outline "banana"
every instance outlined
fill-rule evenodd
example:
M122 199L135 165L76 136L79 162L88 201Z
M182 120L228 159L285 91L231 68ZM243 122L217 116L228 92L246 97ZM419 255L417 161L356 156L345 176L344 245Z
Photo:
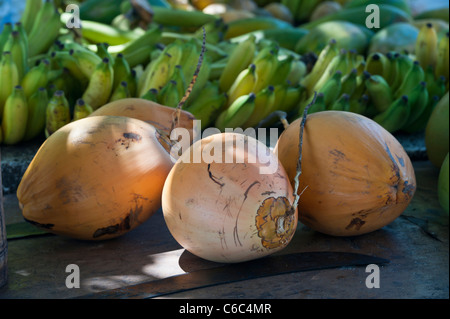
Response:
M428 86L428 90L431 97L432 96L436 95L440 98L442 98L448 90L447 83L448 85L448 81L445 77L445 76L441 76L436 79L436 80L431 82L427 82Z
M236 46L230 55L228 61L220 78L219 79L219 85L221 92L226 92L228 91L238 75L252 63L256 50L255 36L251 36Z
M413 66L413 61L410 57L405 54L399 54L396 61L397 61L397 72L395 78L393 82L392 87L393 92L397 91L398 89L401 85L404 79Z
M229 26L225 23L223 19L220 18L213 21L207 23L201 27L196 30L193 35L195 37L201 40L203 37L203 28L204 28L207 35L206 41L211 44L216 44L224 40L225 33L228 27Z
M64 91L58 89L54 94L50 100L47 107L46 112L46 118L45 135L47 138L56 131L60 128L67 124L71 122L70 111L69 104L65 96Z
M341 94L347 94L351 97L354 92L355 92L357 85L357 70L358 69L354 68L342 78Z
M273 85L272 80L277 70L279 63L277 55L278 55L278 48L269 49L268 47L266 51L265 47L255 58L253 62L251 63L255 65L255 72L256 80L252 90L255 94L261 90L269 85Z
M174 69L173 73L170 79L170 81L172 81L176 83L177 95L181 98L184 94L187 89L187 82L184 76L184 73L181 65L176 65Z
M107 103L108 102L112 92L113 79L114 75L113 72L113 68L110 62L107 58L104 58L101 63L97 66L92 75L89 81L88 87L87 87L82 96L82 98L87 104L91 105L94 110Z
M331 110L344 111L349 111L350 109L350 96L347 94L345 93L341 95L341 97L334 102L329 109Z
M393 93L389 85L382 75L373 75L367 74L367 78L365 82L365 85L367 89L368 94L374 106L378 112L384 112L388 108L389 108L392 103L394 99L393 97Z
M206 56L205 56L202 63L194 86L188 98L193 100L197 98L197 97L203 89L206 84L209 80L211 72L211 63L210 59ZM191 78L185 78L187 82L191 82L192 75Z
M302 97L305 92L305 88L301 86L293 87L284 85L286 88L286 92L283 99L282 104L278 105L278 109L282 111L289 113L287 114L293 113L298 111L297 107L299 107Z
M419 61L414 61L412 68L409 71L405 76L403 81L401 85L395 93L394 96L397 98L404 95L408 95L416 86L419 83L425 79L425 73L421 66L420 65Z
M73 51L71 50L70 52L62 51L55 51L50 54L51 58L50 63L53 70L49 71L49 78L54 78L53 75L57 75L58 71L62 69L67 69L73 77L77 79L78 83L80 83L83 87L87 86L88 81L89 77L85 73L78 62L80 62L73 57Z
M49 0L46 0L41 7L37 13L32 27L28 37L29 49L29 57L33 57L39 54L45 53L49 49L56 39L59 34L60 29L62 25L59 14L54 5L53 1Z
M11 94L7 99L3 110L2 127L2 133L3 143L9 145L17 144L22 141L25 135L26 131L27 124L28 110L27 101L24 93L22 87L19 85L15 86Z
M439 42L438 49L438 53L436 65L436 74L435 72L436 77L444 76L447 80L448 82L449 78L449 32L447 32L445 36L443 36Z
M208 23L217 20L216 16L204 13L198 10L192 10L192 11L170 8L163 7L159 6L152 6L153 13L153 22L165 26L171 26L193 28L199 28Z
M259 30L274 29L292 29L292 24L282 20L269 16L257 16L249 18L236 20L228 22L228 28L224 38L229 39L237 37L247 33Z
M24 11L22 14L20 21L28 34L30 33L33 26L34 20L36 18L36 14L40 9L42 5L42 1L30 0L26 0Z
M132 69L131 68L130 74L127 76L126 81L128 84L128 89L130 93L130 96L135 97L137 97L137 74L136 70Z
M114 101L131 97L128 87L128 83L125 81L123 81L112 91L111 96L109 99L109 102L113 102Z
M253 111L251 115L248 119L243 125L243 128L253 127L257 126L260 121L264 119L271 113L275 110L276 106L275 103L276 99L275 98L274 87L271 85L255 94L255 106Z
M208 82L195 100L190 100L186 107L187 111L194 115L195 118L201 121L201 129L203 130L208 127L213 123L217 116L220 111L224 108L227 101L227 97L226 93L221 93L218 86L218 83L212 82Z
M408 97L405 94L392 103L385 111L376 115L373 120L379 124L391 133L397 132L399 130L407 123L410 112L410 105Z
M92 43L107 43L112 46L124 44L134 40L141 36L143 32L139 32L143 30L138 28L131 31L126 31L110 25L91 20L83 19L81 25L81 33L82 37ZM62 19L64 23L65 18L70 17L63 14Z
M408 133L412 133L423 132L425 129L432 112L433 112L434 108L440 100L440 98L439 97L435 95L430 98L425 108L421 114L415 121L408 125L403 127L402 130Z
M130 76L131 70L131 69L127 61L121 53L115 57L113 67L113 72L114 76L113 87L114 89L118 87L119 84L123 81L127 81L128 77Z
M24 51L25 53L23 54L27 57L27 61L26 62L28 62L29 50L29 44L28 35L22 23L20 22L16 22L14 25L14 29L12 30L19 32L21 41L23 42ZM28 66L28 64L26 63L27 68Z
M417 38L415 48L415 52L416 58L419 62L421 66L425 69L429 66L435 67L437 62L438 54L438 37L435 29L432 23L428 23L420 28Z
M429 95L426 82L422 81L412 90L410 95L408 96L409 100L410 108L410 113L407 121L404 126L405 128L413 123L418 119L425 109L429 101Z
M389 52L385 54L389 62L389 72L388 76L384 73L383 76L391 87L395 84L396 79L398 75L399 69L398 58L400 54L396 52Z
M222 131L223 131L227 128L236 128L241 127L245 124L252 114L254 110L255 106L255 93L249 93L251 94L241 96L236 100L226 109L218 116L215 123L215 127Z
M322 0L315 0L303 1L295 0L301 3L300 4L297 8L297 10L294 14L294 17L295 21L300 22L304 22L309 20L314 10L321 1Z
M90 79L94 72L96 68L102 61L102 60L97 54L92 51L88 50L70 50L69 53L75 60L80 72L88 79Z
M367 108L370 101L370 99L368 95L364 94L358 99L350 99L349 104L349 112L357 113L358 114L365 115L366 113Z
M146 93L149 89L154 88L160 91L165 85L169 80L171 74L169 74L169 62L172 57L164 51L157 59L153 61L147 66L148 70L145 71L145 78L143 78L141 86L138 95L141 96Z
M287 79L293 65L294 60L294 56L289 54L286 58L279 60L271 78L270 83L272 85L283 84L287 83Z
M50 69L50 62L46 59L42 59L38 65L33 67L29 71L22 80L21 85L23 88L26 97L29 98L33 94L41 87L46 87L48 83L48 76Z
M369 55L366 61L365 71L369 72L372 75L380 75L384 77L386 79L390 78L390 72L389 68L390 62L386 56L384 54L376 52Z
M154 88L150 88L145 94L141 96L141 98L147 100L157 102L158 98L158 93L159 93L157 89Z
M48 95L47 91L44 87L40 87L27 99L28 112L26 128L26 132L24 136L23 141L27 141L32 139L43 133L45 128L46 118L46 110L48 103Z
M256 67L254 64L250 64L248 67L239 74L228 91L227 93L228 97L228 107L237 99L241 96L249 94L254 90L255 85L257 77L256 71Z
M331 62L335 57L339 55L339 50L336 41L332 39L322 51L319 55L317 60L312 69L310 73L309 73L301 80L301 84L306 87L311 94L314 87L319 80L325 72L326 69Z
M324 95L324 101L326 106L329 107L337 100L340 95L342 85L341 82L342 76L342 72L340 71L336 71L332 77L318 90L318 93L323 93ZM311 99L314 97L312 96L309 98Z
M96 54L102 59L106 58L110 61L113 66L114 64L114 60L115 60L112 55L108 52L108 47L110 46L106 43L102 42L103 43L97 43L96 46Z
M294 58L294 60L292 61L290 69L286 79L289 84L289 85L294 86L300 85L301 81L305 76L307 73L307 67L305 63L299 58Z
M87 117L92 113L93 113L93 110L91 106L85 103L83 99L77 99L77 100L74 107L73 116L73 120L71 121L74 121Z
M191 39L183 44L183 54L179 63L182 67L183 74L185 79L190 79L194 75L198 62L200 51L197 46L194 39Z
M158 103L167 106L175 108L178 104L180 102L181 98L178 93L177 82L172 80L169 80L160 91L158 95Z
M17 67L10 52L5 50L2 55L0 62L0 117L3 113L3 109L6 101L13 91L15 86L20 84L19 80L19 76L18 72Z
M334 76L337 71L341 71L341 75L347 68L347 62L348 57L345 50L340 50L340 53L332 59L326 68L319 80L314 84L313 90L309 90L309 95L313 96L313 92L319 92L320 90L325 84L329 80Z
M5 44L8 40L13 30L13 28L12 23L8 22L3 25L3 29L1 33L0 34L0 54L2 54L5 50L3 49Z
M24 76L28 70L28 51L26 47L25 41L22 37L19 31L13 30L8 40L4 46L4 51L8 51L11 52L12 56L17 67L19 76L19 80L22 80Z

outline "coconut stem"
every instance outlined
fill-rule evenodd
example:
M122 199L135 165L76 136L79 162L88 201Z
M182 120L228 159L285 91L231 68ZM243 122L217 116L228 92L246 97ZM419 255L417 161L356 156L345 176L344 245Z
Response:
M279 111L279 110L271 113L265 118L259 122L256 128L259 128L263 126L274 118L277 117L279 120L283 125L284 129L286 129L289 125L289 123L287 119L287 113L283 111Z
M299 182L299 178L301 174L302 170L301 165L302 155L303 137L303 133L306 122L308 110L314 104L316 100L317 94L318 93L314 92L314 96L310 104L307 105L304 110L302 120L300 121L299 144L299 151L296 172L296 174L294 178L294 201L289 212L293 213L298 205L299 199L300 199L300 195L298 194Z
M201 51L196 69L193 76L191 81L183 97L178 104L174 113L174 117L172 122L171 131L177 126L179 125L179 120L181 116L181 111L183 106L190 95L192 91L198 77L202 64L206 47L206 32L205 27L202 27L203 31L203 39Z

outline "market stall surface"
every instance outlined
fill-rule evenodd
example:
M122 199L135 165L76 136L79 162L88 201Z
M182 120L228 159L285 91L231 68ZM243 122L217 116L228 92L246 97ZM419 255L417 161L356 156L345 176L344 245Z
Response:
M377 298L381 299L416 298L449 299L449 261L448 216L439 205L437 197L437 179L439 171L427 160L414 162L418 188L411 204L402 215L389 225L375 232L355 237L335 237L324 235L300 225L291 243L280 254L323 251L359 253L389 259L388 263L379 266L379 288L367 288L366 280L370 274L364 266L352 266L292 273L247 280L164 295L159 298L253 298L257 299L328 298ZM174 240L167 228L161 210L141 226L120 238L105 241L91 242L81 241L48 234L8 239L8 283L0 291L0 298L71 298L131 285L218 266L218 264L200 259L186 251ZM23 221L15 194L6 194L4 200L7 227ZM79 269L80 288L70 288L72 277L73 265Z

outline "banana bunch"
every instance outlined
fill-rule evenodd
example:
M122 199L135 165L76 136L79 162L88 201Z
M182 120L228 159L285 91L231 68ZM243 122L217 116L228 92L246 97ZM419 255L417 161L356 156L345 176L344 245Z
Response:
M300 0L281 0L281 4L285 5L289 9L293 16L295 23L300 23L308 21L312 15L312 14L318 5L324 1L322 0L312 0L308 1Z

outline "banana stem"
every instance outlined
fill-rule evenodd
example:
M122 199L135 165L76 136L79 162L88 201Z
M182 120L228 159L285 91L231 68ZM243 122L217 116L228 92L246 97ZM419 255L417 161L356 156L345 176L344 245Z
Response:
M257 126L254 128L258 128L262 127L267 123L268 123L276 117L283 125L284 129L286 129L289 125L289 123L287 119L287 113L283 111L278 110L271 113L265 118L259 122Z
M171 131L177 126L179 125L179 120L181 116L181 112L182 108L192 91L195 84L202 65L204 56L206 49L206 31L204 26L203 29L203 41L201 51L198 62L197 66L192 79L184 95L181 100L178 104L174 113L173 114L173 119L171 129Z
M292 214L294 213L299 201L300 197L298 193L299 183L299 178L301 174L302 170L301 165L302 155L303 137L303 133L306 122L307 116L308 111L311 106L315 103L317 95L317 92L314 92L314 96L310 104L307 105L304 110L302 120L300 121L299 144L299 151L297 164L296 173L294 180L294 194L293 192L294 198L295 198L290 210L287 213L287 215Z

